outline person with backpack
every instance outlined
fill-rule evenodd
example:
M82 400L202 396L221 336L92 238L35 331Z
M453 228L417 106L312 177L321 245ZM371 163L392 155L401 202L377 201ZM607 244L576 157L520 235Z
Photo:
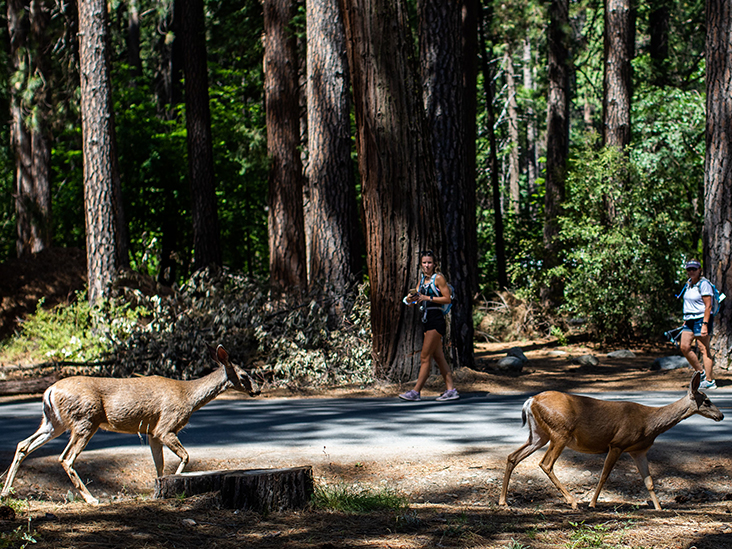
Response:
M695 259L691 259L686 264L686 270L689 278L682 292L683 298L683 324L680 341L680 350L694 370L701 372L702 380L699 389L717 389L713 374L714 359L711 354L710 341L713 329L713 302L715 295L714 288L710 281L701 276L701 263ZM701 351L703 363L702 365L692 347L695 339Z
M452 292L444 276L438 272L439 267L432 250L419 251L421 276L417 289L404 298L403 302L409 306L419 305L420 311L420 317L424 335L423 344L420 357L421 361L419 375L414 389L399 395L401 399L409 401L421 401L421 391L430 375L431 360L434 359L445 381L446 391L436 399L442 401L455 400L459 398L458 390L454 388L452 374L445 358L442 346L442 339L446 332L446 315L452 302Z

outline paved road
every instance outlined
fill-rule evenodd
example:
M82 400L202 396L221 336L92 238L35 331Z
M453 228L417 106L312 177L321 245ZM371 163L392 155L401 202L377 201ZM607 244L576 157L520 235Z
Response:
M500 395L475 393L465 395L458 401L443 403L428 400L417 403L406 403L394 398L325 399L216 400L194 414L189 424L179 436L192 457L214 455L218 457L290 452L301 456L335 454L341 457L391 454L398 455L417 451L422 455L479 452L491 446L518 446L526 440L527 430L521 426L521 406L528 395ZM728 418L718 423L699 416L692 417L659 437L659 443L718 443L732 440L732 391L718 390L709 395ZM6 467L18 441L34 432L40 421L40 401L0 404L0 471ZM114 449L117 453L140 450L141 440L135 435L124 435L99 431L92 440L86 451ZM604 394L603 398L610 400L631 400L654 406L666 404L681 397L681 392ZM60 454L68 439L65 434L35 453L39 455Z

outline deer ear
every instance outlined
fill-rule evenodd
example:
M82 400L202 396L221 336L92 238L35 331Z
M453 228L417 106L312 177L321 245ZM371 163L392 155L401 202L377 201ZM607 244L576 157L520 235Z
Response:
M690 382L690 392L695 394L698 390L700 385L701 379L701 372L696 371Z
M219 345L216 351L218 361L224 364L227 364L229 359L229 355L228 353L222 345Z

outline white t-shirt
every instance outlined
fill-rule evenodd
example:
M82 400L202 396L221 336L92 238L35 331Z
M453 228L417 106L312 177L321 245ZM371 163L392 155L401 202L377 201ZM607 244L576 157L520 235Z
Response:
M695 285L688 287L684 294L683 315L684 320L704 318L705 305L702 296L713 296L713 289L711 283L704 278L700 278L699 282Z

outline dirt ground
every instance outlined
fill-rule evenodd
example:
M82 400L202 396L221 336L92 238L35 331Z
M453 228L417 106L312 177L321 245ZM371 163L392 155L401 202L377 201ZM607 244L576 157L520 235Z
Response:
M341 486L402 494L409 502L408 509L357 514L311 509L263 515L220 508L215 494L170 500L153 500L154 472L149 453L143 450L131 454L84 453L77 463L79 472L103 503L94 508L75 499L70 482L53 454L26 460L15 485L18 497L24 498L22 512L13 520L0 520L0 532L30 531L36 547L71 548L173 547L342 548L373 547L427 548L436 547L485 548L625 547L640 548L732 548L732 487L729 445L699 443L687 446L658 443L649 454L657 492L665 510L655 512L632 461L625 455L615 468L594 511L587 507L602 468L603 458L566 451L554 470L580 502L579 510L571 510L537 465L543 452L538 452L518 466L511 480L508 509L496 506L507 455L513 448L471 449L457 455L426 458L415 455L341 461L326 455L312 465L317 486ZM456 379L461 392L536 392L550 388L577 392L682 390L688 386L689 370L653 371L649 368L657 356L673 354L673 348L632 348L636 358L609 359L608 349L579 346L560 347L552 340L503 344L479 344L476 348L477 370L457 370ZM295 451L287 455L249 456L226 461L213 458L191 461L188 471L302 466ZM404 388L384 385L373 388L344 388L295 394L274 390L261 397L357 397L394 395ZM512 346L521 346L530 362L518 375L500 374L494 364ZM573 363L573 358L590 353L599 359L599 366L585 367ZM720 371L716 377L721 392L732 387L730 372ZM424 394L430 396L440 393L440 378L433 377ZM6 466L12 456L12 449L2 448L0 458Z

